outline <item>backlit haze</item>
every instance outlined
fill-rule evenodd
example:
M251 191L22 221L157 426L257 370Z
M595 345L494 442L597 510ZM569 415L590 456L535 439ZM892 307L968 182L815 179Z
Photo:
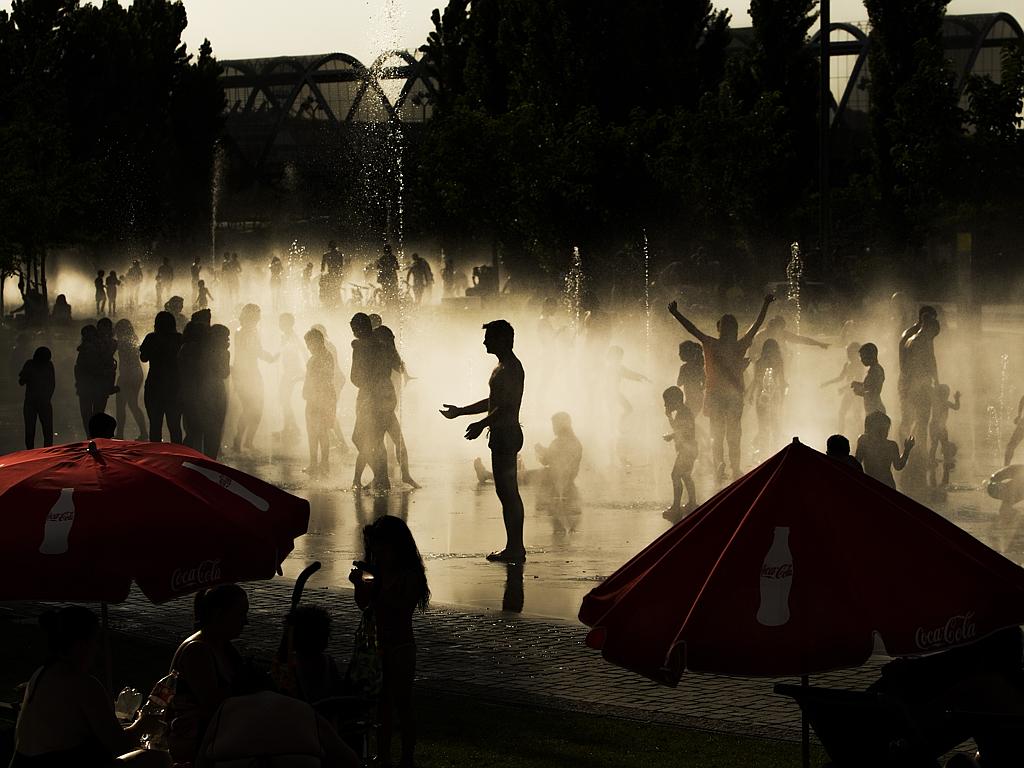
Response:
M431 29L430 14L433 9L445 5L439 0L236 0L184 0L190 23L183 36L190 50L196 50L204 38L211 39L216 57L223 59L258 58L336 52L347 52L367 64L390 42L397 42L400 48L415 49L423 43ZM948 7L949 14L961 14L1006 11L1020 18L1024 14L1024 0L953 0ZM831 13L833 21L856 21L867 18L862 2L855 0L833 0ZM746 3L718 2L715 6L728 8L733 16L733 27L750 26ZM393 41L382 37L381 28L395 29ZM0 0L0 8L10 10L12 0ZM393 25L383 23L385 14L393 14Z

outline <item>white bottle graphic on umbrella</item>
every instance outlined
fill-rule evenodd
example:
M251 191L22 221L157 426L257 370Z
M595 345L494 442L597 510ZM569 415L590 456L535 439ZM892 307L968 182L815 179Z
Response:
M762 565L760 577L760 605L757 615L758 622L762 625L770 627L782 626L789 622L790 616L789 598L793 579L793 559L789 546L789 527L775 527L773 541Z
M75 517L75 508L73 498L73 488L64 488L53 506L47 515L45 523L43 541L39 549L40 553L46 555L59 555L67 552L69 536Z

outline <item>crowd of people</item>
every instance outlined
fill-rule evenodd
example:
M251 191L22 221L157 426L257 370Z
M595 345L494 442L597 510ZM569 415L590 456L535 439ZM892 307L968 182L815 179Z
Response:
M74 365L74 381L83 431L92 414L105 412L113 396L121 438L131 417L140 439L177 441L217 458L226 445L237 454L251 452L264 415L266 365L278 365L277 391L283 423L273 438L285 445L299 442L303 431L292 404L293 393L302 392L309 459L306 470L314 479L332 475L331 451L348 451L339 416L340 393L347 382L357 389L351 438L356 451L352 487L384 492L391 487L392 462L406 487L417 488L398 411L401 388L410 378L391 329L374 313L355 312L351 318L351 365L347 378L338 351L321 322L297 333L295 315L285 310L314 291L306 286L288 302L283 299L284 265L273 256L268 275L270 302L275 306L280 342L273 353L263 346L260 305L248 302L238 307L236 328L214 323L201 259L190 266L194 312L186 319L184 297L171 294L142 340L128 316L116 320L118 285L127 284L127 309L137 317L139 263L135 261L123 278L99 271L95 280L97 321L83 326ZM722 314L713 335L701 329L672 302L668 312L693 339L678 344L679 374L661 396L675 458L671 470L671 503L664 516L674 522L698 505L702 497L694 473L709 464L716 488L744 473L743 416L749 405L757 421L752 454L758 461L780 446L790 384L787 371L791 345L828 349L828 343L788 330L783 314L768 317L773 297L767 296L752 324L741 334L735 314ZM875 479L896 488L893 471L905 473L904 488L948 485L958 451L947 427L948 415L961 407L961 394L939 379L934 347L940 328L937 310L926 305L896 343L898 365L898 442L888 438L893 426L885 402L886 375L876 343L843 339L846 360L837 376L821 383L825 389L838 385L838 434L855 425L853 458ZM579 347L587 368L602 373L585 394L587 413L607 413L608 461L628 466L626 445L635 410L625 386L650 383L649 376L625 364L630 350L612 342L611 319L594 296L567 324L563 302L545 299L536 328L537 399L567 409L550 393L566 355ZM486 326L485 347L499 358L488 398L463 408L445 405L445 417L487 413L466 431L471 440L487 429L492 465L477 464L477 478L495 485L509 533L506 545L492 554L496 560L522 562L526 554L521 532L524 509L517 487L524 470L519 412L526 374L512 350L513 326L503 321ZM33 448L40 430L43 446L53 444L54 351L40 346L25 360L18 379L24 387L25 446ZM318 279L319 312L358 308L347 291L355 262L332 242L322 257ZM371 265L386 302L398 301L398 259L388 245ZM411 302L429 301L434 275L428 262L414 253L406 276ZM226 253L216 279L226 302L238 299L243 269L237 253ZM155 274L158 299L174 287L174 268L166 258ZM546 486L573 490L577 471L553 470L548 450L547 472L559 475ZM447 296L465 283L446 256L441 274ZM229 401L237 412L237 427L225 441ZM554 494L568 508L575 506L575 490ZM1019 428L1006 447L1009 458L1024 432ZM61 295L53 313L71 311ZM300 279L311 280L316 272L309 262ZM373 479L364 487L366 467Z
M413 765L416 737L412 691L416 662L413 616L430 598L422 559L406 523L385 515L364 530L365 553L350 575L363 620L354 633L352 660L344 673L326 652L331 617L319 608L304 608L290 616L296 659L292 681L273 679L246 664L232 645L245 626L248 606L245 590L229 584L199 594L196 603L197 633L184 640L169 664L176 688L158 725L147 712L130 724L118 724L87 672L96 637L95 617L79 608L44 617L51 655L29 684L19 724L17 766L47 765L73 754L81 765L106 765L115 754L142 765L155 764L152 750L135 752L140 736L164 727L170 758L182 764L215 765L217 738L232 720L283 738L309 737L294 748L314 751L331 765L357 765L358 757L337 733L338 718L368 698L380 701L381 753L388 756L395 722L401 723L401 766ZM157 296L166 300L142 339L128 316L118 317L117 287L126 283L132 315L139 318L131 275L96 274L96 321L81 328L73 374L82 427L88 437L123 436L130 418L140 439L177 441L216 458L226 445L238 456L251 451L264 414L267 369L274 366L282 426L273 439L290 443L303 433L291 399L302 393L311 478L330 477L332 452L348 450L339 417L339 396L347 382L357 389L351 435L355 456L352 488L383 494L393 486L389 442L403 485L416 489L399 411L400 390L411 378L393 332L379 315L356 310L347 322L352 335L348 372L323 323L300 326L284 296L284 264L275 257L266 278L280 341L270 351L263 346L261 306L242 303L234 329L216 323L200 262L192 265L193 313L186 318L184 298L173 294L173 266L165 260L157 275ZM703 330L671 301L668 312L691 338L678 343L679 372L656 390L669 428L662 436L671 449L669 522L678 522L701 503L699 463L704 460L715 488L729 482L781 445L793 374L791 345L828 349L829 343L790 330L768 294L745 331L734 314L721 314L713 334ZM941 329L937 309L923 305L914 324L893 335L893 344L854 341L844 328L839 350L846 359L837 375L820 383L834 402L838 431L827 440L827 455L887 485L912 491L949 484L957 453L948 425L949 414L961 408L961 393L940 378L934 345ZM518 568L527 560L521 485L533 486L562 513L558 524L571 531L580 506L576 480L586 455L567 406L550 416L553 440L533 446L539 468L526 469L521 417L528 374L515 350L516 330L504 319L483 324L483 347L497 359L485 397L464 407L445 403L439 413L446 419L472 415L464 436L472 441L487 433L490 463L474 462L478 482L494 484L507 540L486 559ZM634 369L635 348L615 343L610 316L592 296L570 319L558 299L544 300L537 323L536 390L546 409L564 395L553 394L568 348L576 347L593 386L573 394L604 420L600 428L610 436L606 460L624 465L639 390L663 376ZM53 349L42 345L21 359L26 448L34 447L39 426L44 446L53 445L55 381L65 371L55 370ZM347 285L352 264L332 243L322 261L316 294L320 311L353 309ZM398 260L387 247L373 266L386 302L399 300ZM408 274L409 302L429 302L433 276L428 262L414 255ZM217 293L234 302L242 297L237 256L228 256L217 280ZM47 735L38 724L55 713L68 717L69 728ZM887 395L884 360L897 360L896 398ZM758 427L753 439L743 440L744 412L750 409ZM229 400L238 408L237 429L225 440ZM447 259L441 276L446 286L460 284ZM1006 463L1024 437L1023 425L1009 440ZM308 263L301 280L312 281L315 270ZM273 712L278 729L257 713ZM105 414L114 397L117 421ZM889 438L896 412L898 441Z
M331 311L347 306L391 308L403 297L416 305L433 303L435 277L430 262L417 253L412 253L407 264L402 264L390 246L385 244L381 255L370 259L343 253L332 240L321 258L319 272L312 261L272 256L263 279L250 268L248 275L237 252L224 252L219 264L207 265L202 257L196 257L189 267L189 288L183 297L174 292L184 288L169 257L164 257L153 271L149 284L140 259L133 259L128 269L119 276L115 270L97 270L94 285L95 317L135 316L145 309L147 296L151 294L158 309L172 299L195 310L210 309L216 304L228 312L238 304L245 284L251 287L266 280L272 310L279 311L285 306L285 291L291 288L307 308ZM59 324L72 323L72 308L65 293L58 295L52 309L46 306L40 287L23 279L19 284L24 302L10 314L24 319L27 325L36 327L48 321ZM474 288L463 271L456 267L454 259L442 253L442 299L463 297ZM152 285L152 294L147 293L147 285Z
M147 315L139 300L142 271L137 259L122 279L114 272L97 271L95 302L97 320L81 326L72 375L84 433L92 414L105 412L111 397L115 399L119 438L123 437L129 412L135 423L138 439L183 443L216 459L221 452L229 401L238 409L237 428L228 443L235 453L251 451L264 414L263 365L280 362L278 386L284 423L274 438L289 445L302 435L291 401L293 392L301 387L309 449L308 473L316 478L329 475L331 447L348 451L337 413L340 391L348 380L359 390L352 438L357 454L353 485L361 488L366 466L373 472L372 489L382 491L390 487L384 436L389 436L404 483L415 489L402 429L395 412L399 402L396 391L408 377L391 329L382 323L380 315L357 312L352 318L352 370L346 380L338 353L323 324L315 323L299 338L294 314L279 310L280 347L274 354L264 349L260 326L263 311L256 303L246 303L237 310L237 328L212 323L214 295L204 279L205 267L198 257L190 267L194 312L186 319L186 299L172 293L176 286L174 265L165 257L154 275L155 297L161 309L154 317L152 331L140 338L131 319ZM39 346L20 370L19 382L24 388L25 448L34 448L39 423L44 447L54 444L53 400L55 389L54 351ZM319 287L320 312L353 305L353 296L345 289L353 263L331 243L322 260ZM240 296L243 269L237 253L225 253L220 271L213 270L229 316ZM399 262L388 245L374 264L384 306L398 300ZM414 253L405 278L414 302L429 301L434 276L428 262ZM269 269L270 301L276 311L283 308L284 265L275 255ZM50 321L57 327L72 323L71 307L62 293L55 302ZM128 301L119 308L117 291L125 283ZM313 280L311 262L303 272L302 280ZM303 285L302 296L309 296L313 290ZM23 348L21 335L15 353Z
M415 759L416 733L413 689L417 659L412 619L416 610L428 607L430 593L423 562L411 532L401 518L385 515L363 529L364 555L349 574L363 621L353 631L353 651L345 672L327 651L332 617L323 606L299 606L286 617L294 655L280 670L267 669L241 654L234 643L246 630L249 601L245 589L231 583L198 592L194 602L195 632L182 640L169 662L168 676L155 683L147 704L119 723L110 695L91 673L100 642L98 617L86 607L73 606L45 612L39 619L46 638L47 657L28 682L18 718L13 768L54 767L98 768L126 764L143 767L215 766L277 754L333 768L363 766L361 735L352 733L351 724L359 715L380 721L375 745L380 765L390 765L392 736L400 722L400 768L412 768Z
M667 310L699 344L683 341L678 352L682 362L676 386L665 390L663 398L672 433L664 437L675 446L677 458L672 470L673 504L664 515L674 522L697 503L691 472L700 447L695 418L705 414L709 421L711 458L718 484L741 475L742 414L746 404L755 405L758 428L754 454L764 456L769 449L780 445L779 421L787 391L785 344L794 343L828 348L826 343L785 330L785 317L775 317L762 329L774 296L768 295L751 327L740 337L736 317L725 313L717 323L717 336L708 335L681 314L674 300ZM912 466L911 452L920 439L926 452L902 487L910 492L948 486L958 447L950 438L947 425L949 413L960 409L962 395L957 390L950 401L950 385L940 382L933 342L941 330L935 307L922 306L916 323L902 331L897 346L899 366L898 393L902 446L889 438L892 422L882 398L886 377L876 343L849 342L846 347L847 360L838 376L822 383L824 389L840 383L838 411L839 430L847 428L851 413L863 412L855 452L850 456L849 439L840 433L829 438L828 452L892 488L897 488L893 473ZM759 338L760 346L749 381L746 372L751 363L747 353ZM681 507L681 487L687 488L689 503ZM1015 445L1012 437L1005 462L1009 464ZM857 376L858 362L865 370L863 378Z

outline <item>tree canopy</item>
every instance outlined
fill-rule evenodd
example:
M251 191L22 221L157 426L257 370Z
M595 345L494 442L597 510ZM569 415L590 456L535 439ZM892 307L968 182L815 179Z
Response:
M186 244L199 233L200 222L209 220L209 184L213 147L220 133L224 97L218 81L220 71L207 41L194 57L180 40L187 21L183 3L166 0L138 0L126 8L111 0L97 6L80 4L77 0L14 0L10 13L0 12L0 151L6 159L0 170L0 234L4 254L23 257L43 253L50 246L66 243L108 246L134 243L145 249L158 240Z

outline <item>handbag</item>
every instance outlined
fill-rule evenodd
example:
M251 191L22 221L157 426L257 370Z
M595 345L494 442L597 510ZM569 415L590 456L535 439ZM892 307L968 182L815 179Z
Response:
M373 698L379 695L381 688L382 670L380 650L378 642L376 623L372 608L368 607L363 612L358 626L355 632L353 652L348 665L345 678L346 687L353 694Z

